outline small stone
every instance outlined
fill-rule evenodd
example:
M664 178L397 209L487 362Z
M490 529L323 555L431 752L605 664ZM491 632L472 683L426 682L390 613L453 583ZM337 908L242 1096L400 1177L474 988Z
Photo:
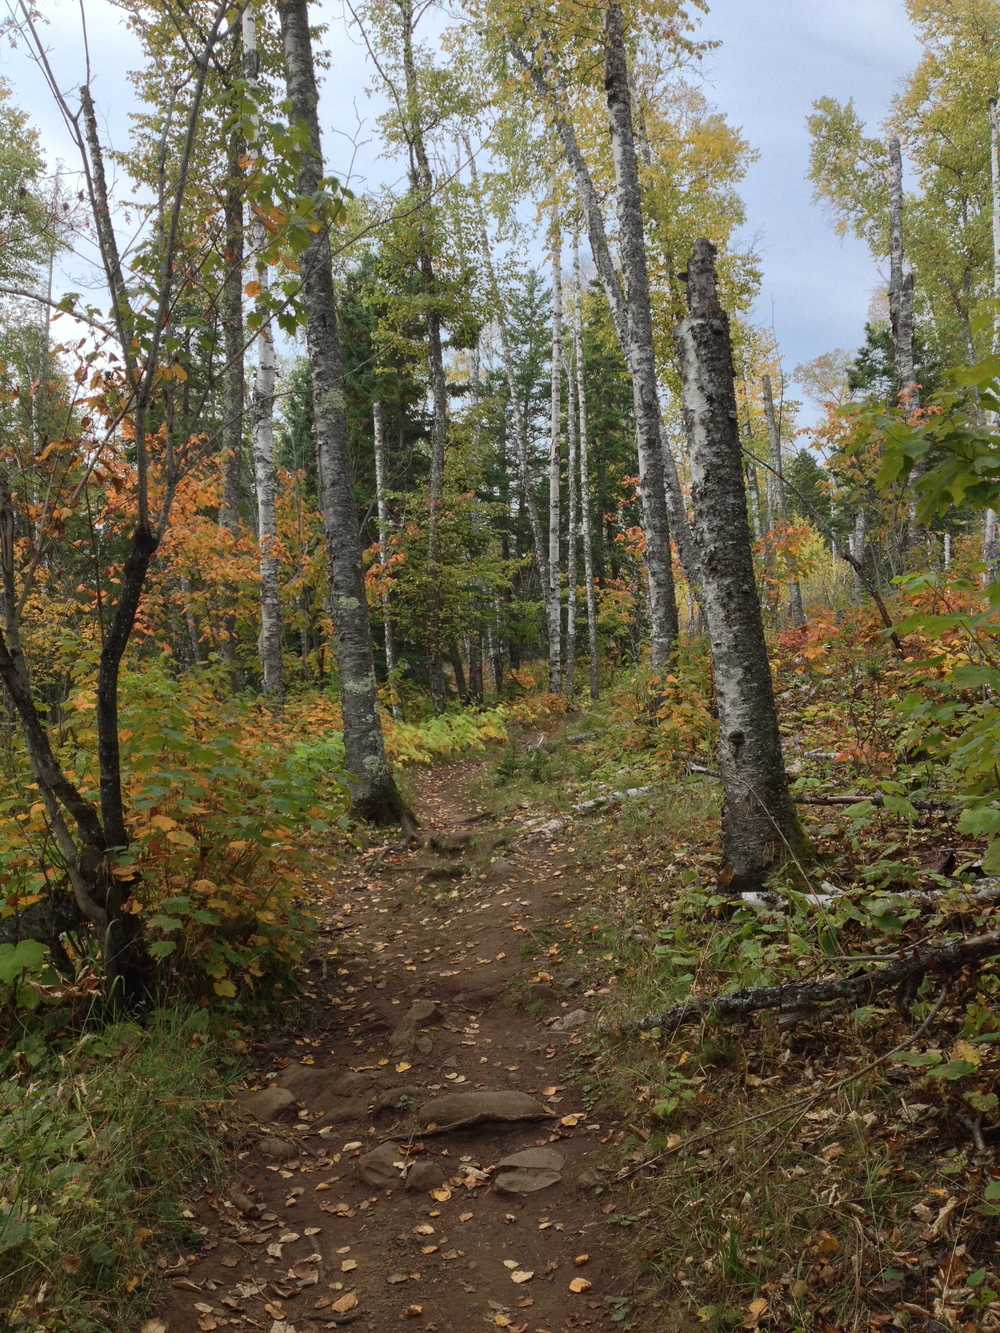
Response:
M526 1004L532 1004L542 1002L547 1004L559 1000L559 992L552 986L545 983L532 983L525 988L524 997Z
M401 1169L393 1164L403 1159L399 1146L391 1143L385 1143L355 1161L355 1173L368 1184L380 1188L387 1186L398 1184L401 1178Z
M588 1027L591 1021L591 1014L583 1009L571 1011L555 1020L550 1026L550 1031L560 1033L576 1031Z
M604 1178L597 1168L591 1167L586 1169L576 1177L575 1183L578 1188L582 1190L590 1190L601 1184Z
M236 1094L236 1100L241 1107L258 1120L263 1121L291 1118L298 1099L288 1089L280 1087L270 1087L256 1092L240 1092Z
M565 1164L565 1159L563 1155L551 1148L536 1147L512 1154L500 1160L497 1164L497 1168L528 1169L547 1169L557 1171L561 1171Z
M512 862L504 858L498 858L491 862L486 873L486 879L494 881L505 881L512 875L518 873L518 867Z
M416 1050L425 1055L431 1054L433 1050L433 1041L429 1036L423 1035L416 1039L415 1046Z
M293 1160L299 1153L300 1149L296 1146L283 1139L272 1136L266 1136L260 1139L257 1146L262 1155L273 1161L282 1162Z
M446 1178L445 1171L438 1162L430 1160L418 1160L410 1168L406 1176L405 1185L406 1190L425 1192L436 1188L442 1184Z
M525 1093L511 1090L493 1092L485 1091L457 1093L433 1099L423 1104L418 1113L420 1123L426 1126L433 1124L441 1128L484 1121L515 1121L544 1118L549 1114L541 1102Z
M378 1096L372 1109L376 1113L391 1109L398 1109L403 1106L418 1102L422 1094L422 1089L410 1086L387 1089Z
M562 1177L559 1171L546 1169L540 1170L525 1170L503 1171L494 1176L492 1183L494 1191L516 1194L528 1194L544 1189L561 1182Z
M435 1002L426 999L416 1001L402 1018L392 1034L391 1042L394 1046L401 1043L405 1043L421 1028L434 1023L443 1017L443 1012Z

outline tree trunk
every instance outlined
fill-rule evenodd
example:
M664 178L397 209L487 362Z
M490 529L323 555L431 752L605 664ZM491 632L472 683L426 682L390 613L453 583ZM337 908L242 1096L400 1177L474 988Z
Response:
M380 559L385 579L389 558L389 537L391 522L385 483L385 437L383 404L377 399L373 404L373 430ZM387 588L382 594L382 604L386 668L389 684L392 716L399 719L400 711L394 676L396 661L394 630L390 608L390 596Z
M783 474L783 459L780 435L774 404L770 375L764 374L762 380L764 409L769 439L773 472L767 474L773 483L771 511L775 519L783 524L786 522L786 501ZM789 616L795 628L801 628L806 623L799 580L793 577L789 585Z
M594 577L588 459L588 430L586 384L583 350L582 299L579 255L578 234L574 232L573 251L575 297L573 312L573 337L579 420L579 487L588 635L590 697L596 701L599 697L599 654L596 598Z
M605 84L615 176L620 252L626 292L626 320L638 446L640 486L645 523L652 660L653 669L664 670L673 654L679 629L672 566L670 536L666 502L661 414L659 406L642 206L620 5L608 4L605 28Z
M336 638L347 767L352 779L352 804L357 815L377 823L414 822L395 784L387 760L381 726L348 436L344 376L328 231L325 225L313 234L302 258L302 299L306 312L306 339L311 375L317 454L317 490L326 541L331 608ZM317 94L306 0L279 0L286 85L293 119L305 127L307 142L302 154L298 185L301 196L316 198L321 186L323 167L317 111Z
M437 282L431 245L427 232L427 214L433 199L433 179L425 144L413 47L414 16L412 0L397 0L402 28L402 50L405 85L405 132L411 156L411 182L421 201L421 216L418 221L419 266L426 307L429 375L433 414L428 496L427 644L430 694L435 709L440 713L447 705L447 691L443 669L441 577L439 569L440 549L439 529L444 482L445 455L448 432L448 394L443 362L442 320L436 305Z
M671 567L659 406L656 397L655 363L652 356L651 324L639 190L620 12L615 5L609 9L606 79L618 200L623 268L629 296L627 301L611 257L599 199L573 128L560 109L559 91L550 87L545 74L513 40L509 46L514 57L528 73L533 87L548 107L575 184L601 284L607 297L616 333L633 380L640 479L646 537L654 667L665 666L676 640L678 625ZM642 330L648 331L649 343L642 346ZM632 362L638 350L638 365Z
M222 399L223 421L221 433L222 451L222 487L219 510L219 523L234 544L238 535L245 386L244 356L245 350L243 311L244 227L243 206L244 181L241 158L244 148L243 135L234 130L229 137L228 175L225 206L226 270L220 297L220 310L225 361ZM231 610L223 611L220 655L229 666L235 688L237 684L236 619Z
M854 601L859 600L864 583L861 573L865 558L866 536L866 515L863 507L859 507L855 515L849 541L849 551L853 561L859 567L854 569L853 583Z
M994 97L989 104L991 156L991 197L993 261L993 296L995 302L1000 302L1000 132L998 102ZM983 575L984 582L988 584L995 580L1000 552L998 537L998 513L992 509L985 512L982 559L986 568ZM1000 351L1000 309L994 318L992 349L995 355ZM1000 423L995 414L993 420L994 426Z
M896 371L896 389L905 407L910 410L917 406L913 345L913 273L905 271L903 224L903 176L900 140L894 136L889 140L890 234L890 277L889 294L890 316Z
M574 694L575 680L577 589L577 550L579 519L578 492L578 410L575 365L575 354L567 367L567 484L568 506L567 537L567 590L565 670L564 687L567 700L572 703Z
M688 314L675 331L690 452L695 535L702 573L703 605L709 629L720 732L719 766L724 786L722 834L726 881L733 892L759 888L771 871L790 859L800 865L813 857L788 792L771 677L755 581L738 428L729 322L717 299L714 264L715 248L707 240L698 240L688 268Z
M259 650L265 696L278 706L283 702L284 684L276 507L277 479L274 458L273 426L276 372L272 324L265 320L257 336L258 363L251 407L252 450L258 521L261 627ZM242 23L244 75L255 92L258 84L259 60L255 20L250 7L244 11ZM266 309L269 274L266 260L257 258L258 301L262 314ZM255 219L252 231L253 252L260 257L266 246L266 233L261 220ZM239 466L235 470L235 495L238 502ZM254 112L255 132L257 118Z
M550 433L549 466L549 547L548 556L549 594L546 600L548 629L549 690L556 694L562 689L561 668L561 556L560 535L561 515L562 353L562 318L561 235L557 203L554 207L552 267L553 303L551 356Z

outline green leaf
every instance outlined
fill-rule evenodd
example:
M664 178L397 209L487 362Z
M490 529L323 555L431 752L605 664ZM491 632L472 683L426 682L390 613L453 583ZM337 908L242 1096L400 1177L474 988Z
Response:
M45 947L36 940L22 940L16 946L9 944L0 945L0 982L10 985L25 972L40 972L45 964Z
M989 874L1000 874L1000 838L994 838L991 842L981 862L983 870Z
M993 1202L1000 1201L1000 1181L992 1181L986 1188L984 1192L984 1198L988 1201Z

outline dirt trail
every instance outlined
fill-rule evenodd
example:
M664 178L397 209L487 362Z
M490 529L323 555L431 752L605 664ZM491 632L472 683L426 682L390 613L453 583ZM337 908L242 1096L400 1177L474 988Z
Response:
M502 832L471 805L468 790L481 765L469 763L429 771L419 786L417 805L429 847L359 857L341 867L332 882L327 958L316 963L318 1021L310 1031L263 1055L258 1087L272 1090L245 1097L262 1127L260 1139L240 1157L227 1192L190 1202L194 1225L208 1228L202 1248L166 1270L170 1298L160 1317L174 1333L230 1327L296 1333L350 1324L379 1333L399 1328L467 1333L487 1327L538 1333L620 1324L627 1307L625 1282L607 1223L616 1205L595 1188L602 1148L619 1127L585 1115L575 1058L582 1040L573 1012L591 1004L580 980L555 967L561 903L574 891L571 849L556 850L544 839L502 845ZM484 1110L468 1093L515 1094L484 1106L489 1114L531 1113L538 1118L445 1127ZM538 1149L526 1168L497 1168L506 1156ZM421 1104L445 1097L423 1115L440 1127L421 1136ZM516 982L530 988L528 1009L511 1003ZM504 1179L516 1186L552 1182L530 1193L503 1192ZM558 986L545 979L546 965L561 975ZM266 1099L290 1103L270 1112Z

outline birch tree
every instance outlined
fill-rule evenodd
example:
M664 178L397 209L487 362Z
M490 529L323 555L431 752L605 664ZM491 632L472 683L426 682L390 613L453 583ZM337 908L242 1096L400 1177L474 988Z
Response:
M332 610L335 629L347 768L353 780L352 803L357 814L376 823L413 822L389 769L382 733L349 447L343 365L334 288L329 230L334 216L325 180L317 112L317 92L306 0L279 0L286 83L294 123L301 126L305 137L298 182L300 197L311 204L314 229L302 258L301 299L306 312L306 341L310 366L317 459L317 488L326 541Z
M549 592L545 602L548 624L549 674L549 689L554 693L560 692L562 685L561 660L561 555L560 530L562 411L562 342L563 338L562 261L561 230L557 200L553 206L551 263L553 300L551 355L550 438L548 476L549 486L549 541L548 562Z
M574 230L573 243L574 300L573 305L573 341L578 413L578 436L579 484L588 635L590 697L596 701L599 697L599 665L596 596L594 578L589 479L587 401L583 351L582 295L578 233Z
M694 530L700 561L704 610L710 639L720 734L719 765L723 783L722 843L726 864L724 878L733 892L759 889L770 874L788 861L801 867L811 860L811 848L798 820L785 775L774 694L754 573L738 425L729 321L717 298L713 245L704 239L696 243L687 274L689 314L676 328L685 420L690 452Z

